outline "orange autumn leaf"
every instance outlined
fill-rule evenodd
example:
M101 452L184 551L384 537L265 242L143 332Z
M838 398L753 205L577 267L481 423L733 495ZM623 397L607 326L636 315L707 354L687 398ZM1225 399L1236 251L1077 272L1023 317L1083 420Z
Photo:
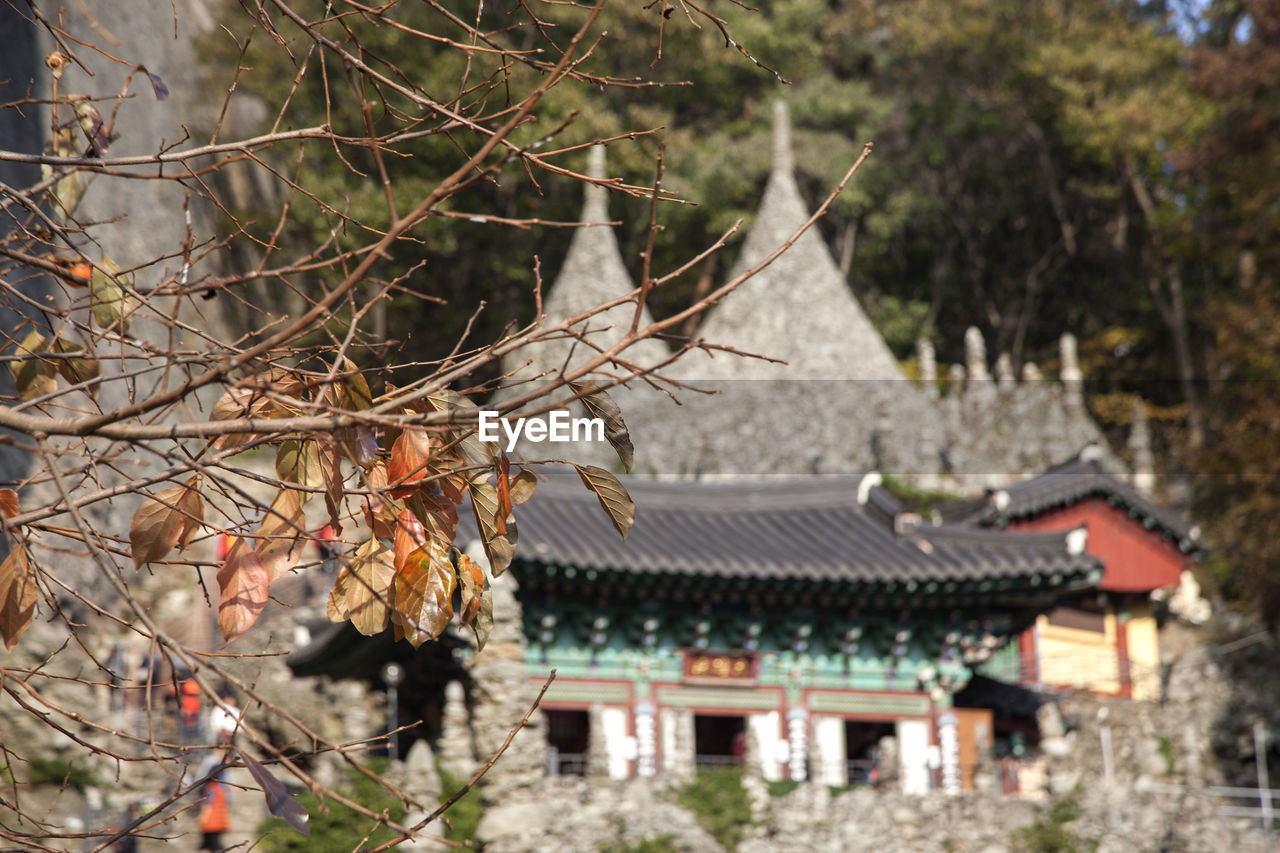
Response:
M11 519L18 515L20 511L18 494L14 489L0 489L0 512L6 520Z
M6 651L12 651L21 636L33 622L37 598L36 579L23 543L14 543L7 558L0 566L0 634L3 638Z
M394 579L395 620L411 644L416 648L426 641L440 637L452 618L452 595L457 583L453 568L449 560L447 546L431 541L426 546L417 548L406 554L403 560L397 560Z
M237 538L231 547L226 560L217 573L217 580L220 591L218 614L218 623L225 639L228 643L240 636L255 623L265 608L268 598L269 576L258 555L242 538Z
M430 459L430 438L425 431L406 427L400 434L392 446L388 468L389 481L397 485L391 490L394 497L403 498L418 490L413 484L428 477L428 463Z

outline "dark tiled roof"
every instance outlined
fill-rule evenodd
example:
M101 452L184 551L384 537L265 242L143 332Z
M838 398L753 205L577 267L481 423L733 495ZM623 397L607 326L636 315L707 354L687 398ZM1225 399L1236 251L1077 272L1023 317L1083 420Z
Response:
M1038 709L1047 699L1032 690L1020 685L1011 684L975 674L964 688L953 696L955 707L992 709L1001 717L1021 718L1034 720Z
M1050 469L1039 476L973 500L959 502L940 509L942 520L949 522L1001 525L1042 514L1093 497L1101 497L1123 509L1146 526L1159 531L1172 539L1182 552L1191 553L1202 549L1196 528L1170 510L1161 506L1105 471L1099 461L1082 455Z
M866 507L857 500L863 477L823 477L735 482L624 480L637 506L635 525L625 543L610 524L596 497L576 477L547 472L550 479L539 484L532 499L515 510L519 533L517 561L630 573L668 573L720 577L872 583L1054 578L1057 582L1088 586L1101 576L1101 566L1089 555L1068 553L1065 534L1016 534L950 526L901 525L896 533L887 494L872 488Z

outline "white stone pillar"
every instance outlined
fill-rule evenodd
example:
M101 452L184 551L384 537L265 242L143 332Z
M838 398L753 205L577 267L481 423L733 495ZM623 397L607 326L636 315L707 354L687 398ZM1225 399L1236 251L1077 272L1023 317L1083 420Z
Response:
M636 763L637 776L648 777L656 776L657 766L657 720L654 706L647 701L636 706L634 717L635 721Z
M818 758L816 765L812 769L812 775L815 781L831 786L843 786L848 785L844 718L832 716L816 716L813 720L813 737L816 749L814 751Z
M956 715L948 711L939 716L937 720L939 745L941 755L942 789L948 794L958 794L961 790L961 770L960 765L957 720Z
M789 747L789 771L790 779L796 781L805 781L808 777L807 771L808 735L808 711L803 708L793 708L787 712L787 727Z
M780 733L780 714L777 710L764 713L747 716L747 726L759 748L760 773L765 780L774 781L782 779L782 765L779 758L781 738Z

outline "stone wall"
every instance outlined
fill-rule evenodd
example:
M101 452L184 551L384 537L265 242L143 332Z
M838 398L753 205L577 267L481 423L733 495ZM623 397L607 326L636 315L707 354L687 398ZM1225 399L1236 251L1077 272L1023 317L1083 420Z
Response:
M1262 853L1269 850L1267 837L1251 821L1218 817L1213 800L1197 792L1175 797L1121 787L1089 784L1071 796L1038 803L1018 798L976 794L914 797L864 787L837 793L826 787L806 782L784 796L768 798L763 819L746 829L745 839L736 847L738 853L839 853L871 849L880 853L1006 853L1019 850L1060 849L1034 846L1033 838L1069 839L1081 850L1095 849L1101 853L1163 853L1230 850L1239 853ZM605 845L632 846L665 838L674 850L715 853L725 849L698 822L697 816L673 802L678 795L661 781L606 782L548 779L538 797L511 798L487 810L477 838L487 853L597 853Z

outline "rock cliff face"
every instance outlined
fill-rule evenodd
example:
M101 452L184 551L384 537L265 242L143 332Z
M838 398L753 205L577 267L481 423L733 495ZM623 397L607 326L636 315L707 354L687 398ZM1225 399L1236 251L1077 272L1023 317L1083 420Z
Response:
M145 156L179 144L198 145L198 129L212 124L209 101L202 93L199 64L193 60L198 40L215 25L206 0L101 4L93 7L65 0L46 0L33 4L41 16L63 28L65 45L102 44L121 61L77 45L77 62L66 62L58 91L60 96L79 93L102 99L101 108L114 124L110 155ZM92 177L74 216L80 223L93 223L81 234L72 229L70 238L95 260L104 252L126 269L134 269L137 289L144 291L181 270L183 241L199 246L210 236L209 213L178 181L144 178L156 168L145 166ZM0 19L0 104L26 97L48 99L52 84L43 59L58 47L44 29L34 25L29 11L4 3ZM169 330L139 314L114 359L100 361L104 376L119 372L126 359L147 359L150 341L167 342L175 349L189 348L198 334L219 335L223 324L215 305L198 317L188 317L191 331L177 330L171 341ZM41 105L24 111L0 110L0 148L40 154L50 133L50 110ZM139 499L128 495L88 507L84 513L91 525L107 530L126 530ZM63 579L92 594L108 594L89 559L56 556L65 569ZM18 285L40 303L46 298L60 298L64 288L52 288L46 278L28 269L5 267L6 285ZM24 452L0 446L0 482L20 483L32 465ZM41 326L49 321L43 314L6 299L9 310L0 320L6 334L28 321ZM96 405L106 412L127 402L129 390L123 381L105 381L99 388ZM0 182L24 188L40 179L40 168L0 163ZM144 65L164 82L170 94L162 101L153 96L144 76L136 72L133 63ZM23 504L31 506L56 499L52 485L30 487ZM191 275L200 275L217 263L215 255L194 263ZM121 481L106 468L99 470L103 487ZM112 103L130 74L135 75L127 97ZM74 453L67 453L66 468L81 464ZM11 383L8 370L2 370L0 383ZM0 234L12 224L0 218Z

